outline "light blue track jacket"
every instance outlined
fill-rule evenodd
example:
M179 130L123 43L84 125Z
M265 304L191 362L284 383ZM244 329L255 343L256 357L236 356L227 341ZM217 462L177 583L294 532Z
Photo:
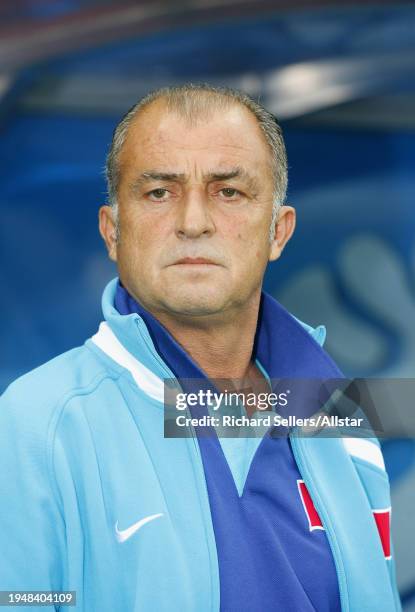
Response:
M203 465L196 438L164 439L163 377L174 378L172 373L156 352L145 324L137 314L122 316L113 308L116 279L106 287L103 297L104 320L95 336L82 346L63 354L12 383L0 399L0 591L76 590L76 608L32 606L31 610L57 609L97 612L218 612L220 606L218 561ZM395 612L401 609L396 587L393 556L386 559L374 516L390 509L390 487L379 445L375 439L292 437L291 442L297 465L327 533L336 566L343 612ZM325 339L324 327L315 329L302 324L321 345Z

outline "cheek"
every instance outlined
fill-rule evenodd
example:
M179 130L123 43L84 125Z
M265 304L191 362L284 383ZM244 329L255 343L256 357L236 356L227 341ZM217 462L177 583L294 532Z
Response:
M232 237L235 245L246 257L251 258L253 257L257 260L263 259L267 241L267 233L265 236L265 230L263 225L257 224L258 225L250 224L245 227L234 228L229 231L229 236Z
M243 211L242 215L236 215L232 218L226 219L226 226L230 236L239 243L244 243L248 246L255 247L256 246L261 249L260 245L268 236L271 217L267 215L268 211L263 209L263 207L258 207L258 209L252 209L248 211Z
M237 235L237 240L240 246L242 246L248 256L249 250L246 250L247 243L248 245L249 243L252 247L252 239L242 235L242 233L238 232ZM255 249L254 253L255 259L260 260L263 258L263 253L259 247L257 246Z
M156 246L160 241L158 237L160 233L161 224L150 217L145 215L134 215L130 214L124 218L124 222L120 227L121 241L125 241L125 246L133 250L141 252L151 250L152 246Z

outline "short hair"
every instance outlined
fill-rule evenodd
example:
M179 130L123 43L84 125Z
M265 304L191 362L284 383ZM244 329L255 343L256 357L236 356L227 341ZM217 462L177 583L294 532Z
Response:
M179 86L159 88L149 93L130 108L122 118L114 130L112 141L106 160L105 174L106 174L109 204L113 207L116 217L117 209L117 199L120 180L120 154L132 122L138 113L157 100L164 100L168 111L178 112L189 121L193 122L205 117L219 108L227 108L233 105L238 104L248 109L254 116L269 146L271 155L271 168L274 179L274 200L272 220L274 226L279 207L284 203L288 184L287 159L282 130L275 116L261 105L246 94L238 90L222 87L215 87L208 84L185 84Z

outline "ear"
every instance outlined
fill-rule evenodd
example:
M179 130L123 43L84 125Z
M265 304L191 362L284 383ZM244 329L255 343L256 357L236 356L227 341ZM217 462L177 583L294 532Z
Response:
M273 240L271 244L270 251L269 261L274 261L279 258L286 244L293 234L295 229L296 221L296 211L292 206L284 205L280 207L275 226L275 231Z
M111 206L107 205L102 205L99 210L99 231L106 245L109 257L112 261L117 261L117 231L114 216L114 212Z

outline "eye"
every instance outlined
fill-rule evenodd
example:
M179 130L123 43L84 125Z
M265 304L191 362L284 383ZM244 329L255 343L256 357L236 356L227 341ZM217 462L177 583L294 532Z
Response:
M160 200L164 198L167 194L168 193L167 189L163 188L157 188L155 189L150 191L147 195L151 198L155 199L156 200Z
M228 199L234 198L235 196L240 195L240 193L237 189L229 187L228 187L220 189L220 193L221 193Z

